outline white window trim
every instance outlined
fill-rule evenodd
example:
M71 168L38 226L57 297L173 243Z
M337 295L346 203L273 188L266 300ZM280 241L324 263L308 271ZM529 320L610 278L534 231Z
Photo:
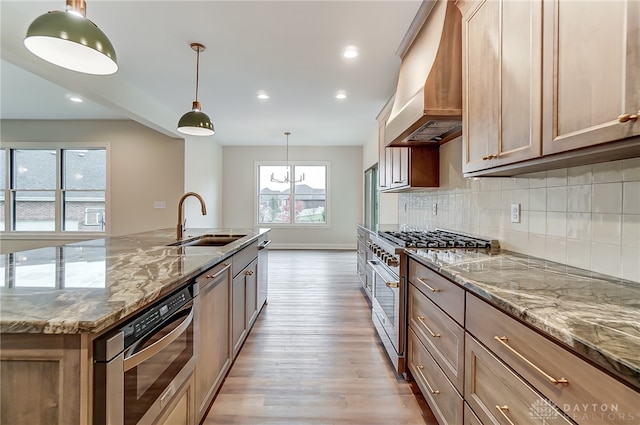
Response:
M56 221L56 231L17 231L10 229L6 229L0 230L0 237L10 240L85 240L106 237L110 235L111 221L111 197L110 193L111 183L111 142L13 142L11 143L3 143L1 148L9 151L12 149L47 149L59 151L61 150L88 149L106 149L105 213L106 217L104 232L84 232L62 231ZM9 187L11 182L7 179L5 188L0 190L4 190L5 200L5 220L9 220L11 205ZM10 159L10 155L5 155L5 169L9 171ZM61 178L60 170L57 169L56 180ZM59 210L59 200L56 196L56 211Z
M332 212L331 207L330 192L331 174L330 161L308 161L310 160L298 161L290 160L288 165L286 161L254 161L254 179L253 198L254 224L257 226L279 228L327 228L331 227ZM258 200L260 184L259 177L259 166L285 166L287 165L298 166L326 166L325 198L326 218L326 223L260 223L258 219L259 202Z

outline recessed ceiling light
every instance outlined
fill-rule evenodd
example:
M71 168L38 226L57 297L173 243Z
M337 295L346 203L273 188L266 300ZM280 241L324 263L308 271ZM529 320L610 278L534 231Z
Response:
M265 91L261 90L257 92L257 98L263 100L269 99L270 97Z
M345 91L344 90L340 90L335 94L336 99L341 100L342 100L346 99L347 95Z
M75 96L70 96L69 99L72 102L79 103L83 102L83 99L79 97Z
M343 56L348 59L352 59L357 57L358 55L358 51L356 46L351 45L346 47L345 48L343 52Z

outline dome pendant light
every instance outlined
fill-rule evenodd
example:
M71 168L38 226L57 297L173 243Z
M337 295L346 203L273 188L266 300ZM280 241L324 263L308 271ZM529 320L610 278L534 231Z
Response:
M85 0L66 0L66 11L51 11L35 19L28 28L24 43L28 50L43 59L58 66L78 72L97 75L107 75L115 73L118 69L116 54L112 44L107 37L93 22L86 18L86 5Z
M192 110L184 114L180 119L178 123L177 130L182 133L190 135L201 136L209 136L215 133L214 127L208 115L201 111L201 106L198 100L199 63L199 58L200 52L205 50L205 45L198 43L191 43L191 48L197 52L196 81L196 87L195 100L192 105Z

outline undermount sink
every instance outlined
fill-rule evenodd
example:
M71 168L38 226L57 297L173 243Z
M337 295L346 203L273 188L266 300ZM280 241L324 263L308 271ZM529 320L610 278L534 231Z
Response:
M224 246L233 242L247 235L235 234L232 235L228 234L208 234L204 235L179 241L169 244L169 246Z

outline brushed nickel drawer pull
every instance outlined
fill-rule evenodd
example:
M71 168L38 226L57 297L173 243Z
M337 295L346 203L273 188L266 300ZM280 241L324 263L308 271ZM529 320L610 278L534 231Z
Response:
M495 335L494 338L497 341L518 357L535 370L545 378L553 384L569 384L568 380L564 378L556 379L542 370L542 369L529 360L513 348L508 345L508 337L504 336L500 337Z
M437 333L439 334L434 333L427 325L424 320L426 318L423 316L417 316L417 318L427 330L431 335L431 336L435 338L437 337L441 337L441 334Z
M426 378L423 372L424 366L418 365L420 366L417 366L418 371L428 388L432 395L433 394L440 394L440 391L438 390L433 390L433 389Z
M509 424L514 425L515 425L510 419L507 415L507 414L505 413L509 411L509 407L506 405L502 406L496 405L496 408L507 421Z
M417 278L418 280L419 281L425 285L431 292L439 292L442 291L438 288L434 288L431 286L426 282L426 278Z

